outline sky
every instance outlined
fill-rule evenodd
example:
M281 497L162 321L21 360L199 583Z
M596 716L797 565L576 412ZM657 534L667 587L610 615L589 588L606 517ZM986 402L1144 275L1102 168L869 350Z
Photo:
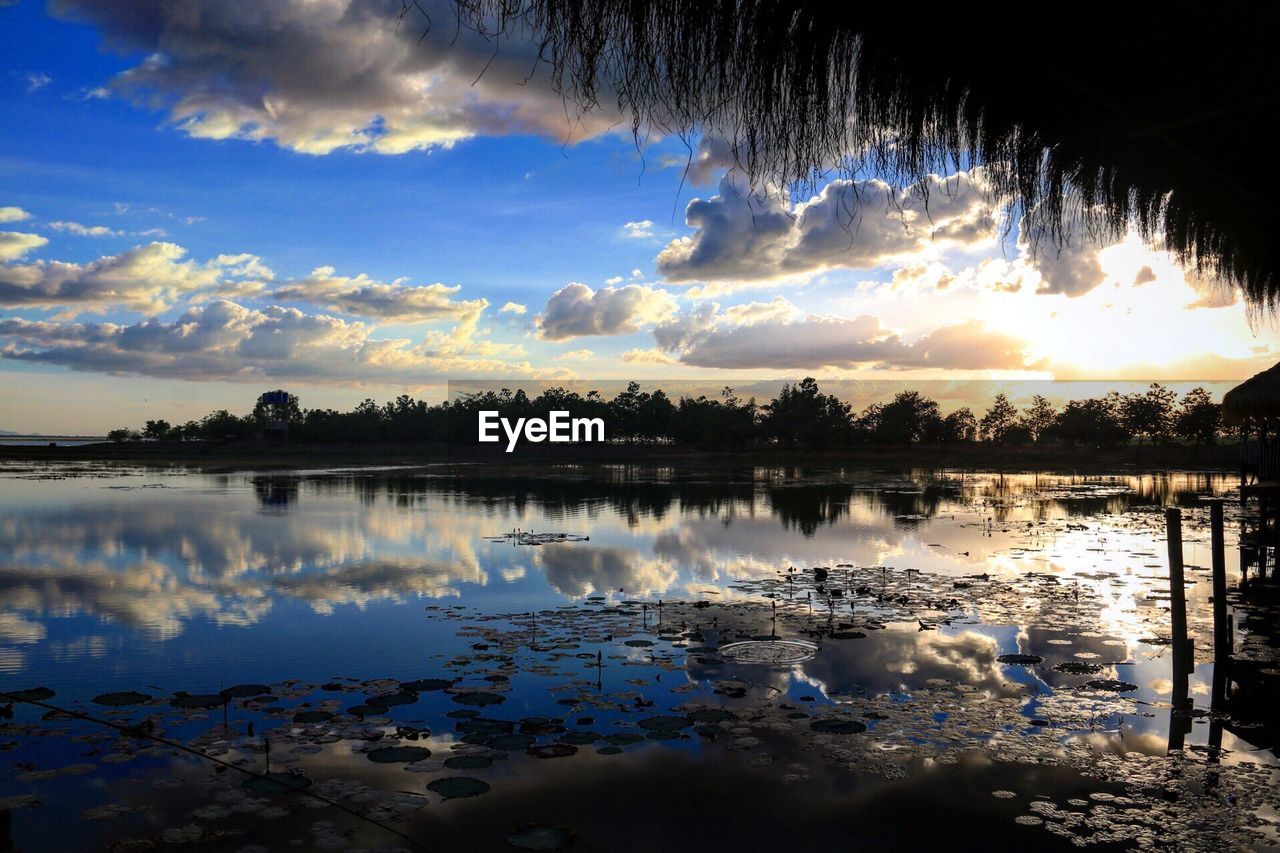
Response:
M802 193L754 193L724 164L724 143L711 133L687 140L650 133L637 143L628 120L607 102L585 114L562 101L520 38L495 46L454 26L443 2L400 19L401 0L20 0L0 0L0 429L51 434L96 434L158 416L179 423L221 407L245 413L261 391L282 387L300 396L303 407L341 407L406 393L439 401L451 380L681 380L756 387L805 376L905 385L918 380L1113 380L1229 383L1273 365L1280 347L1274 321L1250 316L1238 293L1132 235L1114 242L1077 238L1035 251L1016 214L992 205L979 167L895 189L871 175L854 182L833 174Z

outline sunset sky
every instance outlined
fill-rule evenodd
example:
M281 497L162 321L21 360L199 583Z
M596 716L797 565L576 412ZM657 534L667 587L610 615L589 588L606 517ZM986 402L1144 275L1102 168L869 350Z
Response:
M446 5L432 6L432 27L413 15L396 25L401 0L184 0L172 3L0 0L0 430L93 434L155 416L179 422L219 407L245 412L262 389L287 387L307 406L337 406L406 393L440 400L448 379L693 379L720 385L786 378L1235 380L1245 378L1280 359L1280 339L1271 318L1250 318L1239 295L1131 237L1109 246L1082 239L1032 255L1015 215L990 206L980 170L935 177L927 208L911 188L894 196L872 175L855 185L832 174L813 195L754 197L723 168L723 145L712 136L686 142L653 134L637 147L629 120L604 107L580 117L560 100L522 42L494 46L454 26ZM857 192L859 219L851 226L844 215Z

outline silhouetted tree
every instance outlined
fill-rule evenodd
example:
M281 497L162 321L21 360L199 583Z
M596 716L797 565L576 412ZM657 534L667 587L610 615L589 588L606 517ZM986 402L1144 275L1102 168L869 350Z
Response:
M1177 401L1176 393L1158 383L1153 383L1145 393L1129 395L1123 398L1121 411L1124 424L1130 433L1138 438L1140 446L1144 438L1149 438L1154 442L1165 442L1173 435L1175 405Z
M1032 405L1023 411L1022 418L1022 424L1027 430L1033 442L1039 443L1045 431L1052 427L1057 417L1057 412L1045 397L1037 394L1032 397Z
M1175 417L1174 431L1178 437L1196 444L1213 444L1222 428L1222 406L1214 403L1208 392L1202 387L1197 387L1188 392L1183 398L1180 408Z
M951 443L970 442L975 440L977 436L978 426L976 418L968 407L962 407L943 418L941 438L943 443Z
M983 437L988 440L1003 444L1007 434L1016 422L1018 411L1003 393L999 393L995 398L991 406L981 419L980 426Z
M142 433L143 437L150 440L162 440L168 437L171 430L171 425L165 420L147 420Z

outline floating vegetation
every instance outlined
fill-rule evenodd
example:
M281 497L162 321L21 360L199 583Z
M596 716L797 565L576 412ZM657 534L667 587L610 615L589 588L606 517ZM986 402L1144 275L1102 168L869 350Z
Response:
M1013 665L1031 666L1043 663L1044 658L1038 655L1016 654L1005 654L1001 655L996 658L997 662L1004 664Z
M146 703L153 699L150 695L131 690L106 693L94 697L92 701L97 704L109 707L124 707Z
M447 799L467 798L481 795L490 791L490 785L485 781L471 777L459 776L438 779L428 783L427 789Z
M1138 685L1127 682L1113 679L1096 679L1085 682L1084 686L1091 689L1112 692L1130 692L1138 689Z
M423 760L431 756L431 750L425 747L413 746L390 746L376 748L366 753L366 759L376 763L408 763Z
M228 703L228 698L220 694L191 694L179 692L170 699L169 704L174 707L186 710L205 710L222 707Z

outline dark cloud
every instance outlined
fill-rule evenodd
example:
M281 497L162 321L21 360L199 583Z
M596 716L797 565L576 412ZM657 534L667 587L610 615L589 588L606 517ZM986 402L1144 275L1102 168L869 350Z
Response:
M185 133L202 138L268 140L300 152L322 154L344 148L393 154L448 145L477 134L535 133L561 141L579 139L607 131L617 120L606 107L584 116L567 115L563 101L537 67L535 45L518 33L507 33L497 53L494 43L455 25L455 11L448 0L426 0L411 5L401 21L402 0L82 0L53 0L50 5L56 15L97 25L113 48L147 54L147 59L113 78L109 88L141 103L168 110L170 121Z

